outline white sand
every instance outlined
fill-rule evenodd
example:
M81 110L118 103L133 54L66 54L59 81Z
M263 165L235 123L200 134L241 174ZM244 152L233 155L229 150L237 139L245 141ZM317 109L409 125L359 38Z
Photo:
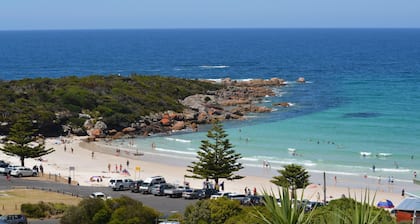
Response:
M127 153L123 150L118 154L111 148L95 143L82 143L82 138L73 138L65 139L67 144L63 144L58 138L46 140L46 147L53 147L56 151L43 157L41 161L33 159L26 159L24 164L28 167L42 164L44 168L44 174L58 174L62 177L66 178L70 177L81 185L90 186L107 186L109 179L117 177L135 179L144 179L151 176L158 175L164 176L168 183L181 184L185 181L189 182L191 187L198 188L202 187L203 180L190 179L190 178L185 179L186 169L189 162L172 158L153 155L136 156L131 153ZM326 196L327 200L350 195L359 199L367 187L370 191L370 195L371 201L376 194L375 203L382 199L387 199L392 200L396 206L402 201L401 189L405 188L407 193L412 190L417 190L420 186L409 183L396 181L394 184L388 184L386 179L379 184L377 183L377 179L354 176L335 175L327 174L327 192ZM259 193L264 190L278 192L277 187L269 181L278 172L264 168L260 170L256 168L246 168L239 174L247 177L234 181L220 180L224 181L225 191L243 193L246 186L252 190L256 188ZM323 189L323 179L322 174L315 173L311 173L311 180L314 184L309 185L305 191L304 198L312 200L323 200L324 196ZM20 164L18 157L10 157L0 153L2 159L17 165ZM100 176L103 182L90 181L93 176ZM130 173L130 175L123 174L120 170L120 165ZM140 167L140 172L136 172L136 167ZM112 165L110 171L108 169L108 164ZM74 171L70 171L70 167L74 167ZM334 180L333 176L337 176L337 181ZM130 165L127 167L127 159ZM66 151L64 151L64 145L66 146ZM112 153L101 153L106 151ZM92 158L92 151L95 152Z

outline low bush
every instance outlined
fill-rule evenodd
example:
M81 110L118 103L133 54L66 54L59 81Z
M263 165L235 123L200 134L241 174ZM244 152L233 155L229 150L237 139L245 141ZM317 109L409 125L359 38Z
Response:
M67 210L68 206L62 203L53 203L47 202L49 203L43 202L42 201L36 204L26 203L21 205L21 212L25 215L30 218L42 218L59 215L64 213Z

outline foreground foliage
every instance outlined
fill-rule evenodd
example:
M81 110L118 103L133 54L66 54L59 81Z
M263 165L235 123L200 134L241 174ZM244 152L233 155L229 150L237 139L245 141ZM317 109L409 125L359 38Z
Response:
M111 128L127 127L130 122L134 122L141 116L148 115L152 112L161 112L169 110L180 111L184 108L177 100L199 93L203 93L208 90L216 90L219 86L204 82L170 77L133 75L125 77L115 75L107 76L94 75L85 77L65 77L56 79L42 78L7 81L0 81L0 123L15 123L19 114L25 114L32 120L36 120L41 133L45 135L60 133L62 124L82 125L83 121L78 117L79 113L87 113L94 117L103 117L104 122ZM7 133L9 127L1 125L0 132Z
M273 192L269 193L265 192L263 196L264 206L241 206L238 201L225 198L211 199L198 201L194 204L187 207L184 214L184 219L182 223L189 224L232 223L251 224L391 224L395 223L395 219L391 217L390 213L382 209L376 207L370 202L367 194L365 194L365 198L361 198L362 202L358 202L354 199L344 198L331 201L328 205L314 208L313 210L305 210L306 204L302 203L302 198L295 200L290 197L291 193L288 188L283 188L283 190L279 189L277 200Z
M376 223L387 224L391 224L396 223L394 219L389 212L383 209L375 207L372 199L372 204L366 196L362 202L358 202L354 199L350 198L344 198L331 201L327 206L321 207L315 210L312 218L311 223L318 224L327 224L331 223L344 224L372 224Z
M24 162L26 158L37 158L48 154L54 151L52 148L46 149L44 144L40 142L31 145L36 139L35 134L37 130L33 126L33 122L25 117L21 116L13 126L11 127L9 135L7 138L8 141L0 149L2 151L6 154L12 156L18 156L21 162L21 166L24 166Z
M125 196L122 197L105 201L101 199L85 199L77 206L71 206L65 213L60 222L60 223L65 224L83 223L84 224L145 224L154 223L160 214L155 210L145 206L140 202Z
M278 202L273 193L269 194L266 191L264 194L264 204L269 214L258 213L259 218L266 224L303 224L310 223L312 215L312 211L306 214L305 213L305 205L298 203L298 200L293 200L290 196L289 188L279 188L278 194L280 198L279 198Z
M244 177L233 173L236 172L243 168L242 164L237 161L242 158L240 154L235 152L232 145L227 137L228 137L221 123L217 122L213 124L212 129L208 131L207 136L208 140L202 140L201 142L200 151L197 152L197 161L193 161L191 165L189 165L187 171L193 174L191 175L186 175L186 177L209 180L210 179L215 181L217 187L219 183L219 179L223 178L229 180L240 179Z
M256 207L249 207L241 206L239 202L235 200L231 200L227 198L219 198L215 200L211 199L198 201L194 204L187 207L184 214L184 224L230 224L243 223L264 224L253 214L256 210L261 211L259 212L264 213L264 207L260 206Z

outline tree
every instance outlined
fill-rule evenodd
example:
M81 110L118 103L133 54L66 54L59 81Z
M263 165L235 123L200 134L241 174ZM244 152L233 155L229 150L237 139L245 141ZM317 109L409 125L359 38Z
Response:
M309 175L308 173L302 166L294 164L289 164L291 165L286 165L283 170L278 170L278 172L282 175L276 176L275 175L271 181L271 182L279 186L285 187L287 188L291 188L293 194L293 190L300 188L305 188L308 184L309 186Z
M54 151L52 148L46 149L44 143L35 143L35 134L37 130L33 128L33 124L28 118L22 117L12 125L6 143L0 150L4 151L7 155L14 156L18 156L21 162L21 166L24 166L24 160L27 158L37 158L48 154Z
M233 174L243 168L242 164L237 161L242 158L240 154L235 152L232 145L227 137L229 137L224 130L221 123L216 122L207 134L208 140L202 140L201 142L200 151L197 152L197 157L198 161L193 161L191 165L189 165L187 171L192 173L192 175L185 175L185 177L197 178L198 179L214 180L217 187L220 178L224 178L228 180L241 179L243 176Z

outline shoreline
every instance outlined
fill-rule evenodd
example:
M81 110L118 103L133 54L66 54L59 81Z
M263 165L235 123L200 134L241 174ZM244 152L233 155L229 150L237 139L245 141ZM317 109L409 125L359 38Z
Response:
M65 138L66 144L61 143L59 139L46 139L46 147L53 147L56 151L43 157L42 161L33 159L26 159L24 164L28 167L42 164L44 168L44 176L48 173L58 174L58 176L66 179L71 176L73 182L85 186L107 186L109 178L117 178L144 179L151 176L159 175L164 176L167 182L182 185L187 181L192 188L202 188L203 180L184 178L187 166L191 162L187 159L168 157L158 153L155 154L144 152L142 156L134 156L132 152L126 153L128 149L120 148L120 153L116 155L116 148L96 142L86 142L80 136L79 137ZM393 201L396 206L405 198L401 194L401 190L405 189L406 197L420 187L414 184L396 181L392 184L386 183L385 179L380 183L374 178L365 178L357 176L335 175L330 173L326 173L327 194L326 195L327 201L345 196L350 196L359 200L367 188L372 201L375 196L375 202L385 198ZM258 193L265 191L278 195L278 187L270 182L273 176L278 175L278 170L267 168L246 167L237 173L246 177L242 179L233 181L223 180L226 192L243 193L245 187L252 189L256 188ZM310 185L305 189L303 199L318 201L323 200L323 174L310 172ZM11 157L5 156L7 161L14 163L19 162L17 157ZM119 167L125 169L129 172L121 172ZM140 172L136 172L136 167L140 167ZM91 177L100 177L100 181ZM70 171L70 167L74 167L74 171ZM108 164L112 165L108 171ZM298 195L302 194L300 189ZM63 150L66 145L66 151Z

